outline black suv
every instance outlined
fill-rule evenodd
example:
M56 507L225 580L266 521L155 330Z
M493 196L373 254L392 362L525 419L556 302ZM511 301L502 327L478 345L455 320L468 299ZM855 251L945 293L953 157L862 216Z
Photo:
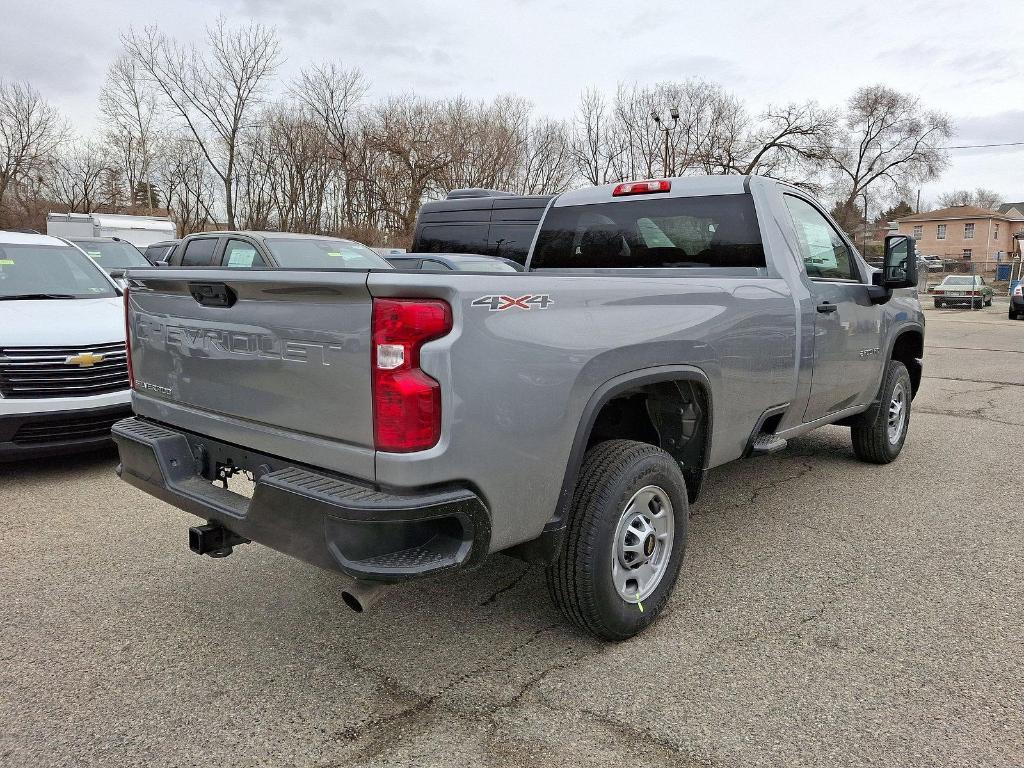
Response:
M552 197L543 195L531 196L518 196L510 193L483 189L466 189L452 191L445 200L426 203L420 208L410 253L469 253L504 258L523 265L543 214Z

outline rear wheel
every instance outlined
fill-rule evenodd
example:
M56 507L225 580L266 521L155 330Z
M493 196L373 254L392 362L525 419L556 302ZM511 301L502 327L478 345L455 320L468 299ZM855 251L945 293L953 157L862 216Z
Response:
M894 460L902 450L909 427L912 391L909 374L904 364L898 361L889 361L885 374L878 404L859 416L851 428L851 436L855 455L862 461L884 465Z
M679 573L687 539L688 507L684 478L677 462L665 451L651 444L625 440L612 440L596 445L587 452L576 485L561 553L546 572L550 596L569 620L593 635L606 640L624 640L642 631L655 620L666 604Z
M1018 314L1014 309L1010 308L1008 312L1008 318L1011 320L1016 320L1018 316Z
M934 301L934 308L938 309L943 307L943 303L937 299L935 300Z
M984 304L987 308L992 306L992 299L990 296L989 298L985 300Z

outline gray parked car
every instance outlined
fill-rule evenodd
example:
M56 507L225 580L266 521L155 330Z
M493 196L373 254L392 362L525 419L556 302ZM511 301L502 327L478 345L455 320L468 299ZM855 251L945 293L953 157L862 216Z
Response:
M355 241L327 236L282 232L234 231L217 231L194 234L180 240L168 259L168 266L197 267L222 267L234 269L257 269L274 268L297 269L390 269L389 263L370 248Z
M385 257L389 263L397 269L432 271L506 272L523 270L522 266L508 259L468 254L404 253L400 255L389 255Z
M921 382L925 322L916 293L917 263L911 237L889 236L882 271L871 269L817 201L798 188L759 177L722 176L633 182L564 193L546 211L522 273L414 272L356 266L331 270L176 268L132 273L127 302L136 416L115 426L122 479L205 520L189 531L194 552L223 557L250 539L345 575L343 599L359 611L379 596L384 585L475 566L498 550L546 565L551 596L569 619L600 638L625 639L649 626L666 604L682 565L689 515L707 470L738 459L782 450L789 439L826 424L848 425L857 457L881 465L897 458L909 433L911 402ZM256 479L252 498L231 491L231 476L242 471Z

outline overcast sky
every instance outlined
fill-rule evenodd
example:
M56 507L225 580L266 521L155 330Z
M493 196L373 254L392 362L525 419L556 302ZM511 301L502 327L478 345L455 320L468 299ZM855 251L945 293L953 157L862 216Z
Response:
M86 131L97 125L96 100L108 63L117 55L121 30L154 24L179 39L198 39L219 12L235 23L251 19L277 27L287 59L281 73L285 79L309 61L332 59L361 68L373 84L372 96L407 90L430 96L467 95L486 99L505 92L530 98L542 113L568 118L585 86L594 85L611 92L618 81L652 82L698 76L718 81L756 110L768 104L811 98L838 106L858 85L880 82L918 95L926 105L949 112L959 129L954 145L1024 141L1024 0L906 0L858 3L829 0L716 0L708 2L626 0L461 2L453 0L237 0L233 2L76 0L4 0L0 20L0 77L29 80ZM943 180L924 189L925 200L951 188L986 186L1015 201L1024 199L1024 146L1013 148L957 151Z

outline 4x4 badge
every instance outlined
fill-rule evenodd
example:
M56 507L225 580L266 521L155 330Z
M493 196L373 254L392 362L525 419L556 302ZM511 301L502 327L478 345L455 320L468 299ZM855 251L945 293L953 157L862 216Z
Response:
M491 312L513 309L529 310L533 308L546 309L554 302L547 294L533 295L527 294L519 297L500 295L492 295L479 297L472 302L471 306L478 307L485 307Z

